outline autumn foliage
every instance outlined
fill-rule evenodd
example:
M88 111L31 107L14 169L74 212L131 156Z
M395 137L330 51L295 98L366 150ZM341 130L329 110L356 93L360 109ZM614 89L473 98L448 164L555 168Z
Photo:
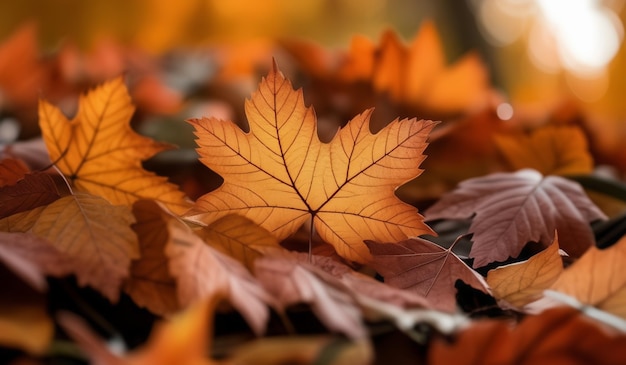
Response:
M82 89L71 118L59 102L32 99L30 82L48 86L50 92L74 96L69 80L52 81L50 69L68 64L72 52L61 50L57 66L38 61L30 27L22 30L0 47L0 55L26 54L28 62L8 71L0 68L0 86L10 100L8 111L28 122L34 109L41 140L12 142L0 149L0 261L5 293L0 301L0 344L13 364L66 356L98 364L342 364L395 363L462 364L626 363L623 349L626 344L626 238L624 230L625 183L594 174L596 156L589 148L591 137L580 124L556 119L539 124L520 119L505 122L494 114L499 97L489 84L487 72L477 54L471 53L453 63L446 62L435 24L427 22L407 46L390 29L377 44L356 36L348 50L336 53L297 41L277 41L259 64L247 64L244 70L264 69L264 75L244 71L236 77L223 71L204 81L203 91L186 95L190 102L216 97L199 109L209 112L191 115L157 108L162 97L184 109L176 93L170 94L154 68L133 81L129 75L106 75L107 82L91 76L93 87ZM162 154L176 147L147 136L155 125L165 130L152 136L187 133L189 154ZM214 96L227 85L240 85L242 75L258 84L254 92ZM11 73L32 76L16 88ZM114 351L107 342L126 341L124 351ZM147 116L173 117L181 120L158 123ZM74 352L60 356L58 346L69 343ZM291 82L293 71L309 82ZM84 71L95 65L85 57Z

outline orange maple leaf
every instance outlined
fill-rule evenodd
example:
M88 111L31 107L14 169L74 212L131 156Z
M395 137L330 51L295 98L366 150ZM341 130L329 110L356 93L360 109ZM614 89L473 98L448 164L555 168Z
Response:
M142 198L153 199L163 203L174 212L181 213L188 209L188 203L183 194L175 185L167 183L165 179L143 169L140 162L170 147L139 135L132 130L129 124L134 109L122 78L120 77L103 85L81 97L79 101L79 111L72 120L68 120L59 109L44 101L40 102L39 112L42 134L51 158L59 169L73 184L76 189L104 197L112 203L129 205Z
M245 133L236 124L211 118L193 119L189 121L195 128L201 161L224 178L225 182L220 188L201 197L186 217L192 220L209 223L227 214L236 213L247 217L282 239L293 233L309 218L322 239L333 245L340 255L350 260L366 262L370 255L362 240L368 239L393 242L422 234L434 234L414 207L403 202L394 195L395 188L420 174L419 166L425 157L422 153L427 145L427 136L437 122L421 120L395 120L374 136L369 129L370 110L358 115L336 134L330 143L322 143L317 136L316 119L313 109L305 107L301 90L296 91L275 66L245 105L251 132Z

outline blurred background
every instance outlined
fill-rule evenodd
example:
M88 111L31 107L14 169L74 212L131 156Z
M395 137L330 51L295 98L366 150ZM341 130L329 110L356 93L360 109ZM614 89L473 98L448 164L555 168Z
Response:
M6 38L27 21L34 21L38 28L38 39L45 50L52 51L68 40L87 50L103 39L111 39L158 54L182 47L214 43L235 43L282 37L298 37L318 42L324 46L346 48L353 34L362 34L376 40L384 29L393 28L405 39L411 39L424 19L433 19L440 32L448 59L453 60L469 49L477 49L489 67L493 84L502 90L515 102L542 104L568 93L588 104L596 112L623 119L626 115L622 100L626 92L626 52L623 44L626 9L624 0L479 0L457 1L367 0L316 0L251 2L243 0L180 0L175 2L163 0L58 0L54 1L25 0L21 1L3 1L0 5L0 39Z
M608 163L626 174L626 149L622 146L626 135L626 47L624 43L626 0L451 0L429 1L397 0L270 0L259 2L240 0L53 0L0 1L0 144L38 136L37 103L41 97L60 107L69 117L76 112L78 95L94 85L124 74L137 110L133 121L140 132L193 150L193 136L182 121L190 117L208 115L245 122L242 100L249 96L276 57L282 69L297 87L304 87L306 102L314 105L322 128L327 121L329 134L354 115L373 105L386 122L398 116L463 122L474 131L471 140L459 122L458 137L473 148L484 148L478 134L507 128L491 120L514 121L523 126L554 122L578 125L584 132L597 163ZM487 151L474 158L488 173L484 162Z

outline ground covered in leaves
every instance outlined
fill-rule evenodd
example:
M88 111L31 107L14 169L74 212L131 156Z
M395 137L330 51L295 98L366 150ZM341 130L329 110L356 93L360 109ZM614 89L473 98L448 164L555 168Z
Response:
M4 294L0 302L0 359L8 364L355 364L388 363L461 364L626 363L626 274L626 196L624 150L603 142L574 102L536 114L519 109L505 119L495 111L507 100L491 87L485 66L474 52L447 63L434 25L427 22L407 45L389 30L376 42L356 36L348 50L329 50L303 41L281 40L233 52L217 47L152 56L117 44L103 44L90 54L68 44L45 56L37 47L34 27L26 26L0 45L0 79L3 143L0 152L0 263Z

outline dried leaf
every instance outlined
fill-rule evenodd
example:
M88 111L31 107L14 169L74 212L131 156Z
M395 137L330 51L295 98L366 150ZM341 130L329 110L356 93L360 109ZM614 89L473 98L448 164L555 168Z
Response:
M387 243L383 244L371 241L365 241L373 256L371 264L385 279L385 283L398 288L409 290L428 299L429 303L441 310L451 312L456 310L456 296L455 284L457 280L461 280L475 288L486 293L490 292L488 286L482 277L469 267L452 252L453 245L447 249L423 239L417 238L394 243Z
M626 335L612 331L587 318L575 309L563 307L546 311L536 316L528 316L513 328L510 323L500 320L487 320L478 322L461 332L450 344L447 339L437 338L432 342L428 352L428 364L436 365L443 364L477 364L486 365L507 364L532 365L555 364L620 364L626 362L626 353L622 350L626 344Z
M563 270L563 263L560 255L557 235L556 234L553 243L541 252L536 254L526 261L500 266L488 272L486 279L487 282L492 289L494 297L499 300L503 300L513 306L519 308L540 298L543 291L549 288L557 279Z
M444 218L455 219L466 219L474 216L469 230L473 235L473 244L469 256L474 258L474 267L480 267L495 261L504 261L511 257L517 257L526 243L530 241L542 243L546 245L553 240L555 230L559 231L561 247L571 256L578 257L595 243L589 222L607 217L592 203L578 184L557 176L544 177L536 171L527 169L512 173L496 173L486 176L467 180L461 183L456 190L444 196L426 211L427 219L431 220Z
M271 298L244 266L234 259L220 252L207 244L182 222L172 216L167 222L167 227L170 235L166 248L166 254L169 259L169 270L172 276L176 278L178 290L178 298L183 307L208 297L221 296L228 299L233 306L241 313L255 333L262 334L269 318L269 312L266 304L274 303Z
M43 291L47 286L44 275L49 275L58 277L67 275L71 273L73 268L73 264L72 260L65 256L49 242L30 233L24 233L16 232L12 233L0 232L0 260L24 281L30 284L32 287Z
M77 189L104 197L114 204L124 204L129 205L142 198L153 199L163 203L174 212L181 213L187 210L188 204L182 192L174 185L142 168L140 162L170 147L139 135L130 128L129 122L134 110L122 78L117 78L80 97L78 114L72 120L68 120L59 109L44 101L40 102L39 115L42 134L52 160Z
M61 194L55 182L51 176L45 173L33 173L26 175L19 181L13 185L7 186L0 188L0 203L3 208L0 214L0 218L4 218L14 214L50 204L60 198Z
M301 91L295 91L275 66L245 106L251 132L245 133L233 123L207 118L189 120L195 127L202 162L223 177L225 181L220 188L200 198L188 215L189 219L210 223L226 214L237 213L247 217L282 239L295 232L307 219L312 218L316 230L325 241L332 244L340 255L350 260L366 262L370 254L362 242L365 238L392 241L426 233L434 233L424 223L415 208L399 200L393 193L395 188L420 174L419 164L422 160L428 134L435 124L431 121L396 120L375 135L371 134L368 127L371 111L358 115L327 144L321 143L317 136L314 110L305 107Z
M22 160L14 158L6 158L1 160L0 161L0 188L10 185L14 185L19 180L23 178L30 170L26 164Z
M609 312L626 318L624 308L620 304L624 302L626 294L626 276L621 274L626 263L626 235L612 246L602 250L592 246L579 260L564 270L551 287L551 289L570 295L584 304L596 306Z
M282 307L287 307L294 304L303 303L309 304L312 310L317 316L329 329L342 333L355 340L362 339L366 336L366 330L361 320L361 316L358 306L350 292L343 284L329 275L297 261L283 257L273 257L267 256L255 260L255 275L268 292L270 292Z
M544 175L565 175L590 174L593 169L593 160L589 152L586 138L581 129L574 126L563 126L549 125L535 130L530 134L502 134L494 136L496 144L512 169L517 170L525 168L535 169Z
M16 214L0 220L0 227L6 231L19 232L29 231L38 236L44 238L73 261L74 265L73 271L77 276L80 285L89 285L98 290L113 302L117 301L122 280L127 277L131 258L138 258L137 238L129 226L134 219L129 208L125 206L113 206L102 198L82 193L76 193L75 195L63 197L47 206Z
M169 274L168 259L165 253L166 245L170 238L167 223L170 217L156 202L149 200L139 200L133 204L133 214L137 220L131 227L138 236L140 256L138 260L132 260L128 279L124 283L124 291L139 305L147 308L152 312L162 316L170 315L181 308L177 298L176 289L176 280Z
M219 251L236 259L245 265L249 270L253 269L254 260L263 255L268 253L281 251L283 250L277 239L266 230L256 224L249 219L239 215L233 214L222 217L209 225L198 230L196 232L206 243Z

